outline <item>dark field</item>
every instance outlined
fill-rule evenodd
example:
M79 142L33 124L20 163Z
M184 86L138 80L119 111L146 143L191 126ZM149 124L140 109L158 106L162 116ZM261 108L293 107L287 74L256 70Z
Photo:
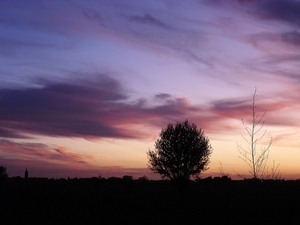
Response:
M117 179L111 180L89 179L56 180L38 179L14 179L10 178L0 183L0 224L112 224L238 224L300 224L300 181L266 181L262 182L242 181L202 180L197 183L191 183L185 193L181 194L168 181L134 181Z

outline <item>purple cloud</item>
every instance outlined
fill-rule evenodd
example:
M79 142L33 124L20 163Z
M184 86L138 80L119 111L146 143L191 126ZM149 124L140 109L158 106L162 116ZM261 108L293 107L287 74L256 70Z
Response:
M275 102L271 100L273 97L267 97L259 100L255 105L257 116L259 119L266 111L266 115L264 118L266 125L271 125L285 127L283 126L290 127L295 126L295 127L299 126L298 119L294 117L292 108L288 109L292 105L298 105L300 100L291 97L284 99L279 99ZM242 119L250 124L252 123L251 110L251 95L249 98L225 100L213 102L212 105L211 111L221 117L225 120L225 118ZM284 108L286 113L284 115L281 113Z
M295 26L299 28L300 20L300 2L293 0L232 0L228 1L216 0L204 0L205 3L213 7L224 7L228 8L229 3L234 10L241 10L245 12L255 16L260 19L265 20L275 20L285 22Z
M272 64L276 64L284 62L299 62L300 58L300 55L292 54L279 54L281 55L276 55L267 57L267 60L266 58L265 63Z
M185 119L195 112L199 112L200 108L196 106L192 106L183 98L175 98L167 94L159 94L152 99L159 105L153 106L149 105L147 100L139 100L135 102L128 102L129 97L117 81L107 77L104 77L95 83L84 82L62 83L53 83L49 82L39 88L30 88L18 90L14 89L4 89L0 90L0 105L2 109L0 113L2 128L0 135L15 138L38 134L43 135L73 137L94 138L106 137L121 138L134 138L143 136L142 131L138 132L130 129L130 125L143 124L151 117L154 124L158 121L164 121L164 123L175 120Z
M118 83L112 80L104 78L97 84L86 85L78 84L47 84L42 88L34 88L19 90L0 90L0 103L2 110L0 114L2 122L2 129L9 130L12 135L13 129L15 132L14 137L20 132L26 133L37 134L60 136L80 136L123 137L130 137L118 130L112 127L102 118L106 114L106 110L110 109L113 104L112 101L127 99L121 91Z
M275 20L284 21L296 26L299 27L300 21L300 3L299 1L291 0L266 0L264 1L255 1L258 3L257 6L257 15L264 19L271 19Z
M0 115L2 127L0 133L1 137L19 138L30 137L30 135L43 135L69 137L94 138L140 138L147 137L147 131L140 130L136 130L134 126L143 124L145 126L152 126L160 128L171 122L173 123L187 119L208 132L215 132L228 131L228 123L225 121L229 118L241 119L249 114L250 99L225 100L212 103L213 107L201 107L196 105L192 105L184 98L176 98L166 93L161 93L154 96L153 99L137 99L137 101L129 101L129 96L120 84L115 80L105 76L96 82L83 82L61 83L45 82L45 85L39 88L30 88L19 90L4 89L0 90L0 104L1 108ZM259 108L265 109L276 112L280 108L280 104L284 107L287 103L284 102L275 104L265 103L260 103Z
M283 46L283 44L285 44L289 45L293 48L300 48L300 33L295 31L290 31L292 32L274 33L268 32L260 33L249 35L247 40L255 47L262 49L267 49L270 44L274 44L274 46Z
M291 45L300 47L300 32L292 31L290 32L288 32L281 34L281 39L285 42L291 44Z

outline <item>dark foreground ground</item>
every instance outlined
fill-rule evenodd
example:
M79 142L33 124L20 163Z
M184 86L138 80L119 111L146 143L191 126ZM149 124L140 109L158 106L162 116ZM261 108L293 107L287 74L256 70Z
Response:
M0 224L4 225L9 224L97 224L219 224L300 224L300 181L268 181L263 182L241 181L218 181L214 180L192 183L185 193L181 194L167 181L134 181L87 179L70 180L10 179L0 183Z

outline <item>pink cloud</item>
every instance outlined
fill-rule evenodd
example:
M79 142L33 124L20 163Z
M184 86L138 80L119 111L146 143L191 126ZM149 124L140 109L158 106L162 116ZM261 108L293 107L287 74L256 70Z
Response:
M45 84L43 88L32 88L20 90L0 90L0 107L6 110L0 111L2 126L2 136L14 138L21 137L28 137L36 134L43 135L69 137L78 137L90 139L97 138L144 138L148 136L147 131L133 129L135 125L154 126L160 128L166 126L169 122L174 123L178 121L183 121L187 119L208 132L219 132L232 130L236 128L227 123L228 119L234 119L238 120L247 118L250 114L251 96L248 98L215 101L211 103L212 107L207 106L192 105L185 97L175 97L165 93L156 94L152 99L139 99L136 101L128 101L128 95L118 82L108 77L104 77L95 84L87 83L80 84L76 83ZM265 110L269 111L271 116L268 123L275 123L276 112L295 104L299 103L295 98L291 104L291 99L279 99L276 101L263 100L257 103L257 108L262 112ZM280 125L285 125L282 121Z
M57 164L64 163L73 163L78 165L78 166L82 165L87 164L86 160L88 157L73 153L68 151L63 147L51 147L44 144L38 143L17 142L5 139L0 139L0 147L3 158L15 159L16 160L30 161L45 162Z
M148 124L160 127L170 122L174 122L191 118L198 120L196 114L201 115L202 107L190 104L186 98L177 98L167 94L159 94L148 100L144 99L138 99L137 101L129 102L128 95L117 81L104 77L95 84L88 83L84 84L75 83L67 84L63 83L55 84L46 84L41 88L32 88L20 90L0 90L0 106L4 109L0 113L2 125L2 135L5 137L24 137L37 134L42 135L71 137L94 138L110 137L113 138L140 138L145 137L144 131L131 130L131 125ZM210 116L205 116L201 121L204 126L209 126L209 120L217 119Z

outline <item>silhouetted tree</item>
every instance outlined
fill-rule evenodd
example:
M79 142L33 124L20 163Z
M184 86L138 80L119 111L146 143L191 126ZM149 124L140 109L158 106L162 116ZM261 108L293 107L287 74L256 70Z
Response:
M133 179L133 177L128 175L124 175L122 178L122 180L128 181L132 181Z
M257 144L265 135L267 130L261 133L260 132L264 125L263 119L266 113L266 111L260 116L257 115L256 110L256 95L257 87L252 95L251 116L251 125L249 126L246 125L244 120L242 119L243 125L248 135L248 139L242 136L249 146L246 149L238 145L238 150L239 156L250 168L250 173L253 177L255 179L261 178L265 175L266 171L266 165L269 155L270 147L272 143L272 137L267 147L261 149L260 153L257 150Z
M149 178L148 180L147 176L144 175L144 176L138 178L139 181L149 181Z
M160 137L155 143L155 150L146 152L149 160L148 165L151 171L159 174L164 178L169 178L175 186L176 186L180 189L184 189L191 177L198 177L201 171L208 169L209 158L212 152L212 148L207 137L204 136L204 132L194 124L190 124L187 120L185 122L173 124L169 123L167 128L161 130Z
M0 168L0 179L7 178L8 176L7 172L6 171L6 167L5 167L1 165Z

